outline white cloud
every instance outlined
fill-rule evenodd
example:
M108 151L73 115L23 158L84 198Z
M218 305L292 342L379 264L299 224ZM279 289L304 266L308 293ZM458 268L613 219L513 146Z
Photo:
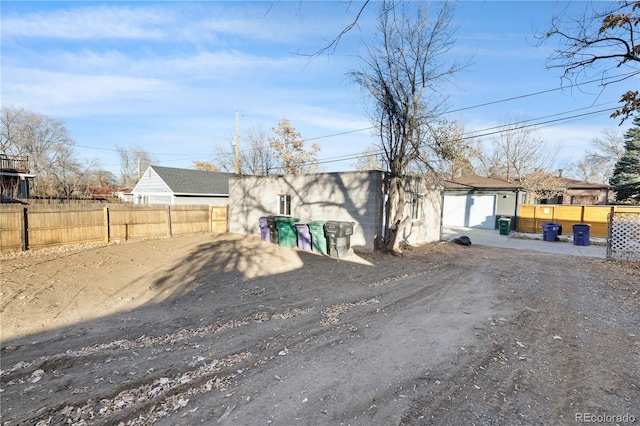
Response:
M167 41L187 41L192 43L213 42L224 45L230 37L234 43L243 39L247 42L283 43L296 42L301 45L309 39L319 42L328 34L337 34L350 23L355 15L348 13L338 13L350 9L346 6L337 3L315 4L300 4L300 10L289 2L278 3L262 2L253 2L242 4L211 2L194 3L190 2L162 3L150 6L143 3L125 6L108 4L93 6L69 6L65 8L19 14L11 11L3 13L2 24L3 37L42 38L76 40L92 40L121 39ZM364 16L361 25L366 25Z
M157 100L162 93L174 90L174 86L163 81L151 78L140 78L118 75L85 75L26 69L3 69L3 73L12 75L11 79L2 82L3 102L26 106L37 111L56 116L69 114L73 115L84 114L92 115L101 112L105 112L105 106L114 104L116 111L126 108L127 102L146 101Z
M4 16L2 20L3 37L40 37L66 39L96 39L113 38L136 39L155 39L163 37L162 26L174 24L172 16L156 8L124 7L103 6L77 7L57 10L50 12L34 12L22 15L12 15Z

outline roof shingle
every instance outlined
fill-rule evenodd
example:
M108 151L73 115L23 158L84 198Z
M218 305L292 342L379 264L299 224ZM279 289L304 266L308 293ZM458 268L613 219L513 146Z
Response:
M150 166L169 187L174 194L207 194L228 195L229 191L229 177L233 174L227 173L206 171L155 166Z

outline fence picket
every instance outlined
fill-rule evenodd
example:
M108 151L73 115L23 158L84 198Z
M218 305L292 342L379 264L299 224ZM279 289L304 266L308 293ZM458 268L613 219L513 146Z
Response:
M119 241L212 232L225 233L227 228L227 206L207 206L128 205L122 204L103 205L97 204L74 204L72 205L36 205L30 206L0 205L0 251L15 251L82 243L108 243L114 241Z

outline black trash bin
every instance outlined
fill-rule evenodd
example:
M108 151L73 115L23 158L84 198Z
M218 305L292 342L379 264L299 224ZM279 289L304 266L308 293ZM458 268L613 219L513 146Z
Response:
M267 216L267 221L269 233L269 241L274 244L279 244L279 237L277 223L276 221L278 218L287 217L285 216L269 215L271 216Z
M351 253L350 240L353 230L354 222L332 221L327 221L324 226L325 231L329 241L329 256L337 258L341 258L349 256Z

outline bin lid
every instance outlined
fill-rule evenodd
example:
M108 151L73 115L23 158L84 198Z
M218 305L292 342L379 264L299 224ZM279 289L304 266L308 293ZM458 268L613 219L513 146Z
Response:
M285 223L294 224L300 220L299 218L287 217L281 216L277 216L275 220L277 221L275 222L280 222Z
M312 221L308 222L309 225L316 226L323 226L325 223L325 221L319 220L315 220L317 221Z
M354 226L355 222L347 221L340 221L334 220L330 220L325 222L326 225L344 227L350 225Z

